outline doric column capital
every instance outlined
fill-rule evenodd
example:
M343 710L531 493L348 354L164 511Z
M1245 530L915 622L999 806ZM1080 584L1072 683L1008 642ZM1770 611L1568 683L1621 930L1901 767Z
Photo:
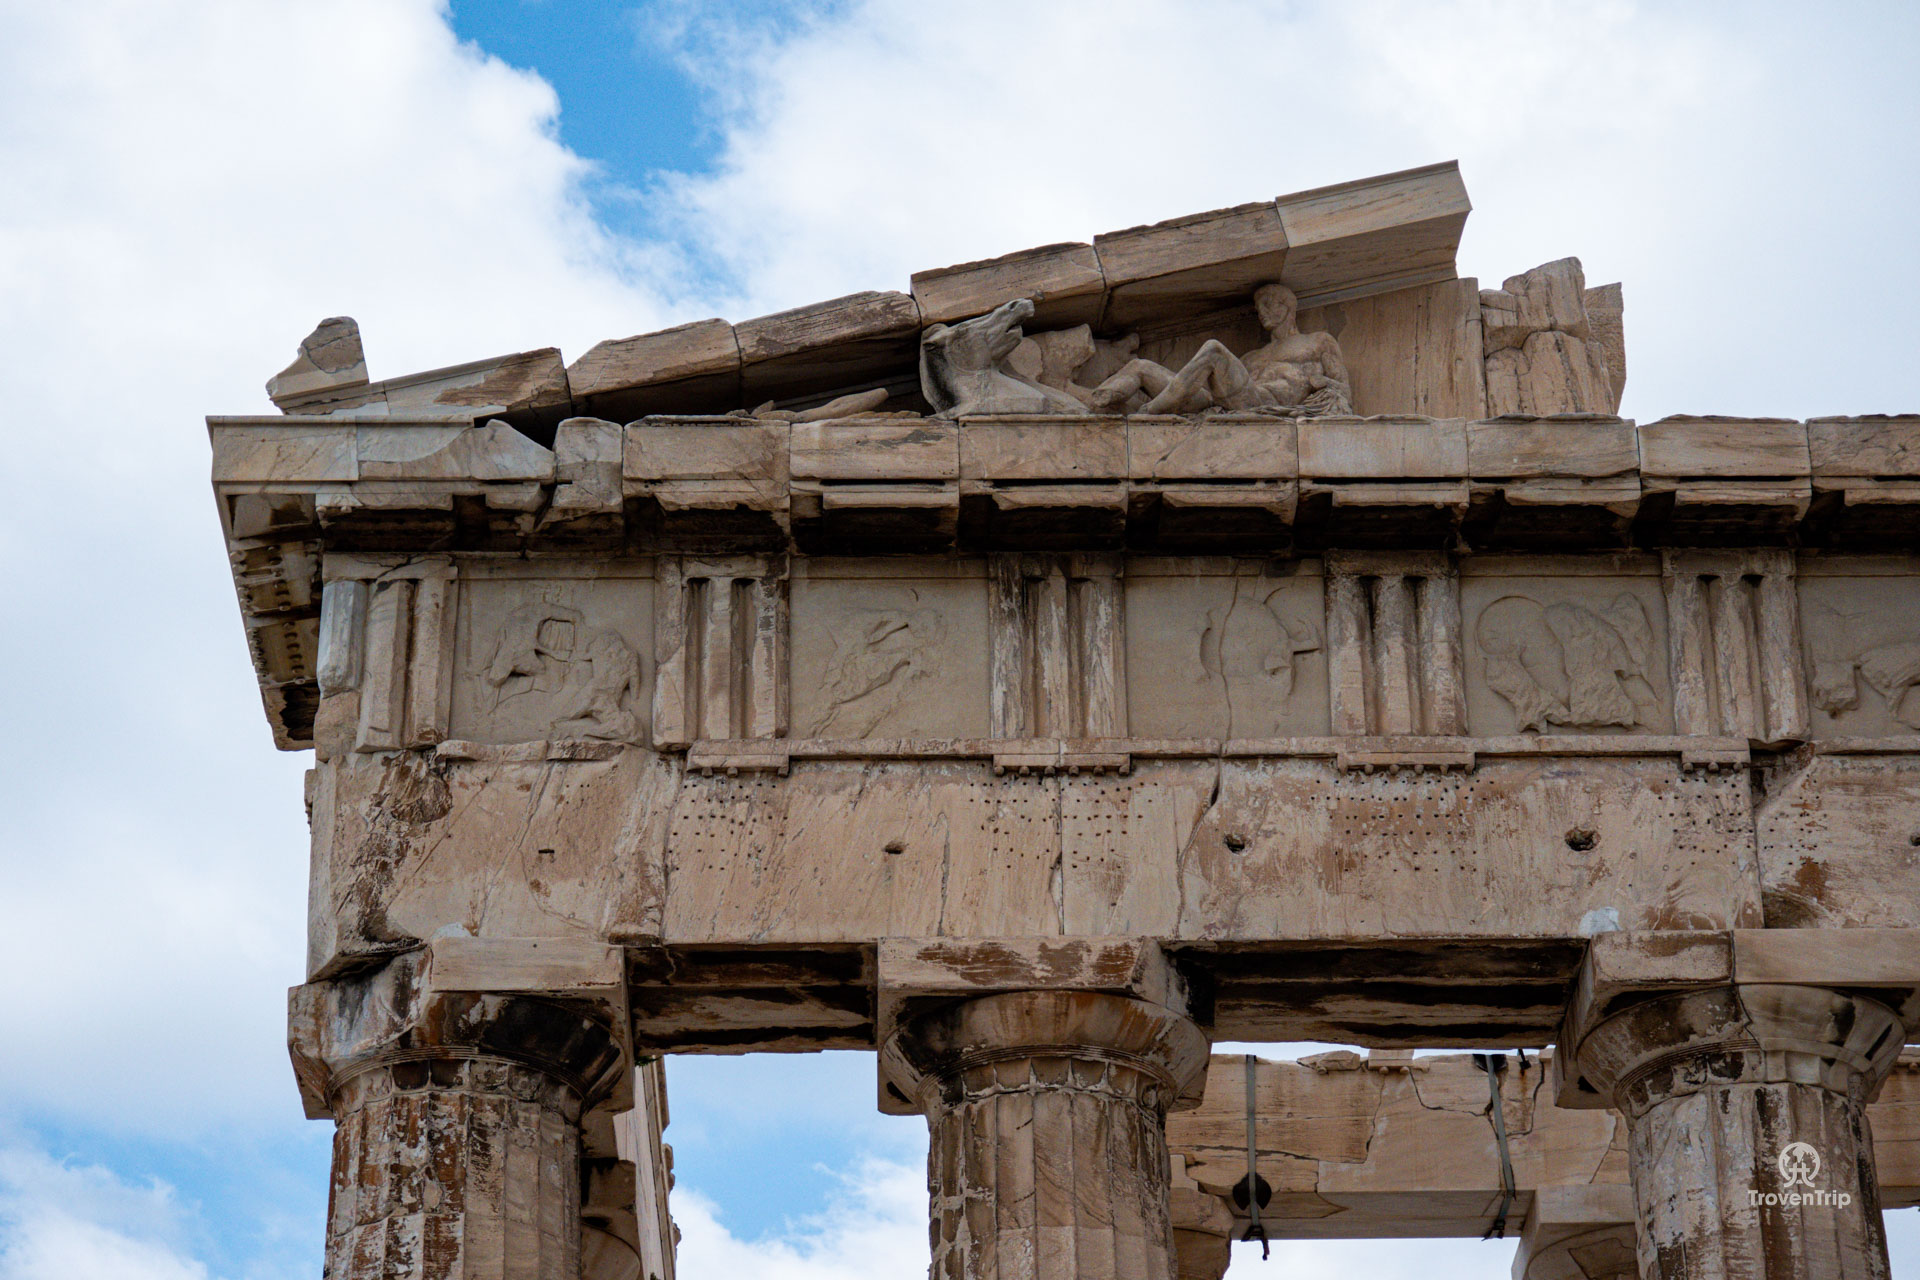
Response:
M880 1051L884 1090L927 1116L934 1275L962 1280L1035 1280L1048 1274L1083 1280L1174 1280L1177 1264L1169 1198L1171 1166L1164 1134L1167 1110L1197 1105L1203 1092L1210 1045L1205 1032L1182 1011L1123 991L1137 981L1120 975L1116 990L1050 988L1003 991L922 1005L895 1022Z
M1595 1020L1571 1047L1583 1079L1631 1118L1668 1099L1713 1086L1781 1083L1817 1085L1862 1105L1877 1090L1905 1043L1905 1029L1893 1008L1869 996L1822 987L1774 984L1746 984L1651 994Z
M1920 1022L1920 946L1907 930L1731 930L1603 934L1593 940L1579 972L1558 1040L1559 1105L1574 1107L1614 1107L1633 1117L1659 1102L1713 1085L1809 1083L1863 1102L1873 1096L1901 1050L1909 1027Z
M486 964L499 958L490 945L471 939L446 939L420 950L396 956L377 969L294 987L289 994L289 1049L309 1118L329 1118L356 1078L381 1068L411 1069L408 1064L474 1061L534 1072L572 1094L571 1112L631 1092L623 1021L614 986L573 980L598 973L562 959L541 974L543 990L526 982L523 966Z
M950 939L887 939L878 949L878 1030L882 1107L899 1113L924 1112L928 1086L994 1062L1073 1057L1124 1065L1152 1084L1159 1111L1197 1106L1204 1090L1209 1038L1190 1014L1188 985L1161 947L1151 940L1119 937L1039 937L960 942Z
M951 1106L970 1094L1051 1083L1072 1088L1115 1091L1157 1113L1198 1105L1204 1088L1210 1041L1187 1015L1156 1003L1116 994L1083 991L1031 990L983 996L919 1014L900 1026L881 1048L883 1078L924 1109L940 1100Z

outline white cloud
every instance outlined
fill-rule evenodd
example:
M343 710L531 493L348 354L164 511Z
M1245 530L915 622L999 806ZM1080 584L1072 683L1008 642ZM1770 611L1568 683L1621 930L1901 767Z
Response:
M685 297L693 272L663 247L620 243L595 225L577 190L583 164L556 141L548 86L456 43L435 0L0 0L0 343L9 376L0 553L9 608L0 635L0 973L0 1107L121 1131L205 1138L225 1127L298 1123L283 1038L283 988L300 979L306 845L297 757L273 754L259 713L205 479L205 412L265 410L260 385L319 316L357 314L377 377L534 345L585 346L717 309L739 316L861 288L902 288L913 270L1457 155L1475 198L1462 267L1492 278L1571 251L1627 286L1631 411L1801 412L1917 408L1915 253L1904 220L1915 199L1919 121L1905 95L1919 10L1888 4L1850 22L1809 23L1791 6L1542 6L1517 0L1263 4L1251 0L957 5L865 0L787 26L772 40L694 25L705 74L726 91L725 159L713 177L672 182L665 197L686 245L745 280L734 301ZM202 1276L167 1193L10 1151L0 1161L0 1276ZM926 1248L919 1172L867 1165L789 1247L735 1242L687 1188L688 1274L894 1275Z
M1476 205L1461 251L1462 271L1494 281L1555 256L1581 255L1594 282L1625 280L1631 374L1627 410L1650 418L1677 411L1780 414L1911 409L1920 402L1920 375L1905 355L1920 311L1920 261L1903 221L1920 190L1920 120L1908 101L1906 59L1920 33L1920 9L1873 5L1847 22L1810 23L1795 5L1540 5L1524 0L1322 0L1286 5L1243 0L1107 0L1043 5L997 0L930 11L913 0L858 0L772 40L749 26L694 40L695 63L729 114L721 165L672 189L686 240L730 265L744 292L740 311L793 305L858 288L902 288L911 271L1438 160L1458 158Z
M6 784L0 902L2 1106L170 1134L299 1115L284 1051L284 987L301 980L306 854L300 775L309 758L275 754L263 727L206 483L205 413L269 411L261 387L318 317L344 312L360 317L375 377L549 343L578 352L597 338L656 327L673 317L640 279L645 256L601 233L576 192L583 164L554 139L551 88L457 43L434 0L104 0L83 5L0 4L0 329L8 376L7 500L0 521L11 625L0 630L0 764Z
M754 1240L736 1239L721 1221L721 1210L693 1188L677 1188L673 1195L673 1214L683 1234L676 1261L679 1273L690 1277L753 1276L761 1280L893 1280L925 1271L928 1262L927 1205L924 1169L871 1158L846 1175L818 1168L816 1175L839 1183L824 1212L789 1223L786 1231Z
M189 1214L166 1184L130 1185L108 1168L60 1164L28 1145L0 1145L0 1280L207 1280L207 1269L189 1255L186 1240Z

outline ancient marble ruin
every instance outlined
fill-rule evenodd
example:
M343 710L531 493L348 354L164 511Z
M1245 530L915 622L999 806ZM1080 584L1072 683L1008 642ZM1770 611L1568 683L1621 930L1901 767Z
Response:
M909 289L608 340L568 363L552 348L374 382L353 320L325 320L268 387L280 415L210 418L214 487L268 722L281 749L314 751L308 974L290 996L290 1051L308 1115L336 1124L329 1276L669 1280L675 1267L662 1054L871 1050L879 1108L927 1118L931 1275L954 1280L1218 1278L1232 1238L1503 1235L1522 1240L1515 1280L1885 1280L1883 1209L1920 1201L1920 871L1920 417L1622 420L1623 293L1562 258L1485 288L1455 270L1468 201L1455 165L1441 164L917 274ZM1356 1047L1294 1063L1212 1053L1218 1042L1310 1040Z

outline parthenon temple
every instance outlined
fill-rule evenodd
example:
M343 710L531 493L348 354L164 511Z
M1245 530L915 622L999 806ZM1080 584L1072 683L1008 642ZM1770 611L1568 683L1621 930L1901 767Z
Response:
M1235 1239L1518 1237L1515 1280L1887 1280L1883 1210L1920 1203L1920 907L1920 417L1618 417L1627 368L1621 285L1590 285L1572 256L1482 283L1455 268L1469 200L1451 162L914 274L907 292L868 292L737 323L714 319L602 342L569 363L552 348L373 381L354 320L325 319L267 388L280 414L209 417L215 493L267 721L280 749L313 751L306 981L289 994L289 1049L308 1116L335 1123L326 1274L336 1280L673 1280L663 1055L871 1051L877 1108L927 1120L930 1274L938 1280L1217 1280ZM1213 1051L1217 1043L1350 1045L1290 1062Z

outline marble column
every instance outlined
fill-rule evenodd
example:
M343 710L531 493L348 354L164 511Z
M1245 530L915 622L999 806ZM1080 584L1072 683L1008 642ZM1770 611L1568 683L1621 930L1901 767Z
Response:
M582 1115L587 1107L611 1096L625 1073L625 1056L603 1011L584 1002L541 996L435 991L425 958L403 955L376 972L296 987L291 1002L291 1048L309 1115L336 1120L324 1276L337 1280L581 1280Z
M1165 1139L1165 1114L1177 1099L1196 1101L1208 1060L1208 1038L1187 1016L1146 1000L1082 991L1019 991L966 1000L916 1017L902 1026L884 1048L894 1078L902 1081L930 1123L931 1276L937 1280L1174 1280L1176 1270L1169 1202L1170 1161Z
M1574 1032L1571 1045L1581 1072L1627 1118L1640 1274L1651 1280L1885 1280L1890 1276L1866 1107L1904 1044L1905 1029L1891 1007L1869 996L1812 986L1742 984L1627 997Z
M511 1277L515 1280L577 1280L580 1275L580 1097L572 1086L520 1064L485 1058L443 1058L376 1066L352 1076L337 1088L332 1104L336 1120L325 1273L329 1280L386 1280L403 1277Z

